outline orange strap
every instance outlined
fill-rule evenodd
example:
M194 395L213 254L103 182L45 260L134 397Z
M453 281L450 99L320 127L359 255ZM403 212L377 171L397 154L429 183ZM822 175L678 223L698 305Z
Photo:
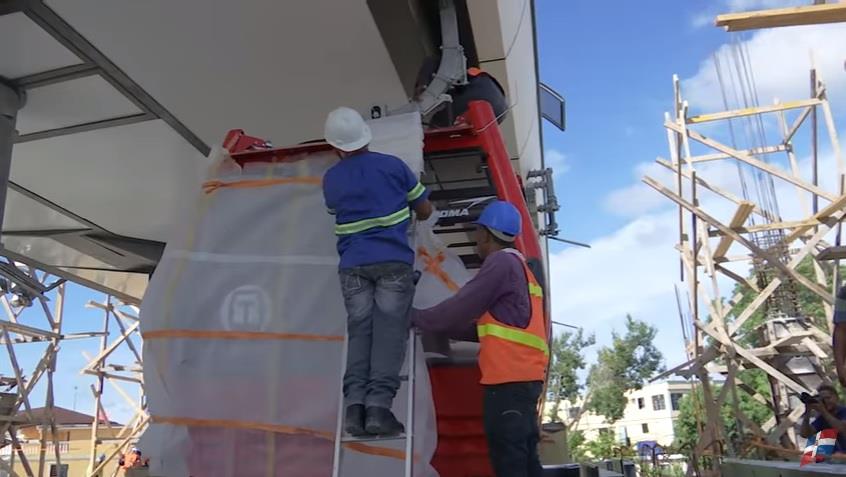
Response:
M304 435L318 438L334 442L334 433L299 427L248 421L216 419L203 419L180 417L171 417L154 415L151 420L156 423L196 427L213 427L244 430L255 430L293 435ZM361 443L354 442L344 444L348 449L365 454L404 460L405 456L405 451L374 446Z
M250 430L255 430L293 435L304 435L334 441L334 433L299 427L290 426L250 421L219 419L204 419L181 417L176 417L160 416L154 415L151 420L155 423L177 425L196 427L215 427L231 429Z
M232 340L291 340L314 341L344 341L344 336L301 334L289 333L267 332L232 331L218 330L200 330L178 329L168 329L164 330L153 330L142 333L142 339L149 339L175 338L180 339L209 339Z
M304 176L302 177L292 177L261 179L255 179L227 182L216 180L204 182L202 186L205 193L210 194L222 188L256 188L267 187L276 185L291 184L322 185L322 178L311 176Z
M422 257L425 264L424 270L436 276L450 291L457 292L460 288L442 268L441 265L445 259L443 252L439 251L435 257L432 257L423 246L418 247L418 254Z

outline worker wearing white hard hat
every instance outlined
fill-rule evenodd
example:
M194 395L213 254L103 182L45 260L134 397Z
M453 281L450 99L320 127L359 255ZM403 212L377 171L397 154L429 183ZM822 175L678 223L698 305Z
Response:
M372 136L370 129L359 113L349 108L341 107L329 113L325 126L325 139L337 152L342 159L325 173L323 181L323 189L326 206L335 217L335 232L340 259L339 272L344 301L348 316L348 354L343 386L345 405L344 431L355 436L370 435L389 436L404 433L404 427L391 412L392 403L400 384L399 373L404 360L410 311L414 293L413 263L415 254L408 242L407 234L412 208L423 221L432 214L432 207L428 200L428 192L415 175L400 158L368 150Z

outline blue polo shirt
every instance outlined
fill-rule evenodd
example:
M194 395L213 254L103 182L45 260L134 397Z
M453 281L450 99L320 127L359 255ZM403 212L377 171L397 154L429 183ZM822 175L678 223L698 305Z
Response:
M403 161L396 157L374 152L366 151L345 158L327 171L323 179L323 190L326 206L335 217L336 223L335 230L341 269L387 262L399 262L414 264L414 252L409 245L407 234L411 213L409 206L413 207L428 197L428 192L419 181L417 177Z

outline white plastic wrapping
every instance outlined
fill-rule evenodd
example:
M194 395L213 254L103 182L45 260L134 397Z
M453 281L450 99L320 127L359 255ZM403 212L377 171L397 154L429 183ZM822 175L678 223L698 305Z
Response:
M433 232L433 226L436 219L417 224L416 231L416 248L415 269L422 273L416 289L413 306L418 309L425 309L436 305L455 294L456 291L472 278L472 274L468 271L460 257L446 246Z
M147 290L141 310L141 326L144 337L145 380L149 411L154 420L139 444L150 460L151 476L176 477L330 476L342 376L342 352L346 318L338 279L333 218L325 211L319 179L337 159L333 153L319 153L291 162L215 168L211 179L225 185L208 193L198 191L198 202L168 245ZM422 348L416 358L415 448L415 477L438 476L429 464L436 448L436 430L430 384ZM343 452L344 477L402 476L404 440L348 445ZM397 154L416 150L422 167L422 130L405 116L396 125L384 120L374 127L373 150ZM406 423L406 383L395 398L394 413ZM255 180L246 187L231 187L231 183Z

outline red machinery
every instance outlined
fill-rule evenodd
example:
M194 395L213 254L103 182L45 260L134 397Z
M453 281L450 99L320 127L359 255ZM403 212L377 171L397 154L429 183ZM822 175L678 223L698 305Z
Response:
M428 130L425 135L425 169L422 181L431 191L431 198L442 215L435 232L457 251L468 268L477 268L482 262L475 253L470 233L473 228L471 224L477 217L484 205L495 197L512 203L519 209L523 222L523 232L516 241L516 248L525 255L538 280L545 287L543 254L534 223L528 209L519 175L515 172L491 106L485 101L473 101L464 115L464 124L452 128ZM438 429L438 447L432 463L442 477L478 477L493 476L489 461L482 419L482 388L479 383L480 373L475 361L446 361L430 363L430 372ZM224 145L238 164L254 162L278 162L302 153L330 149L327 144L319 142L268 150L263 140L247 136L240 130L233 130L227 135ZM548 308L547 304L547 329L550 329Z

